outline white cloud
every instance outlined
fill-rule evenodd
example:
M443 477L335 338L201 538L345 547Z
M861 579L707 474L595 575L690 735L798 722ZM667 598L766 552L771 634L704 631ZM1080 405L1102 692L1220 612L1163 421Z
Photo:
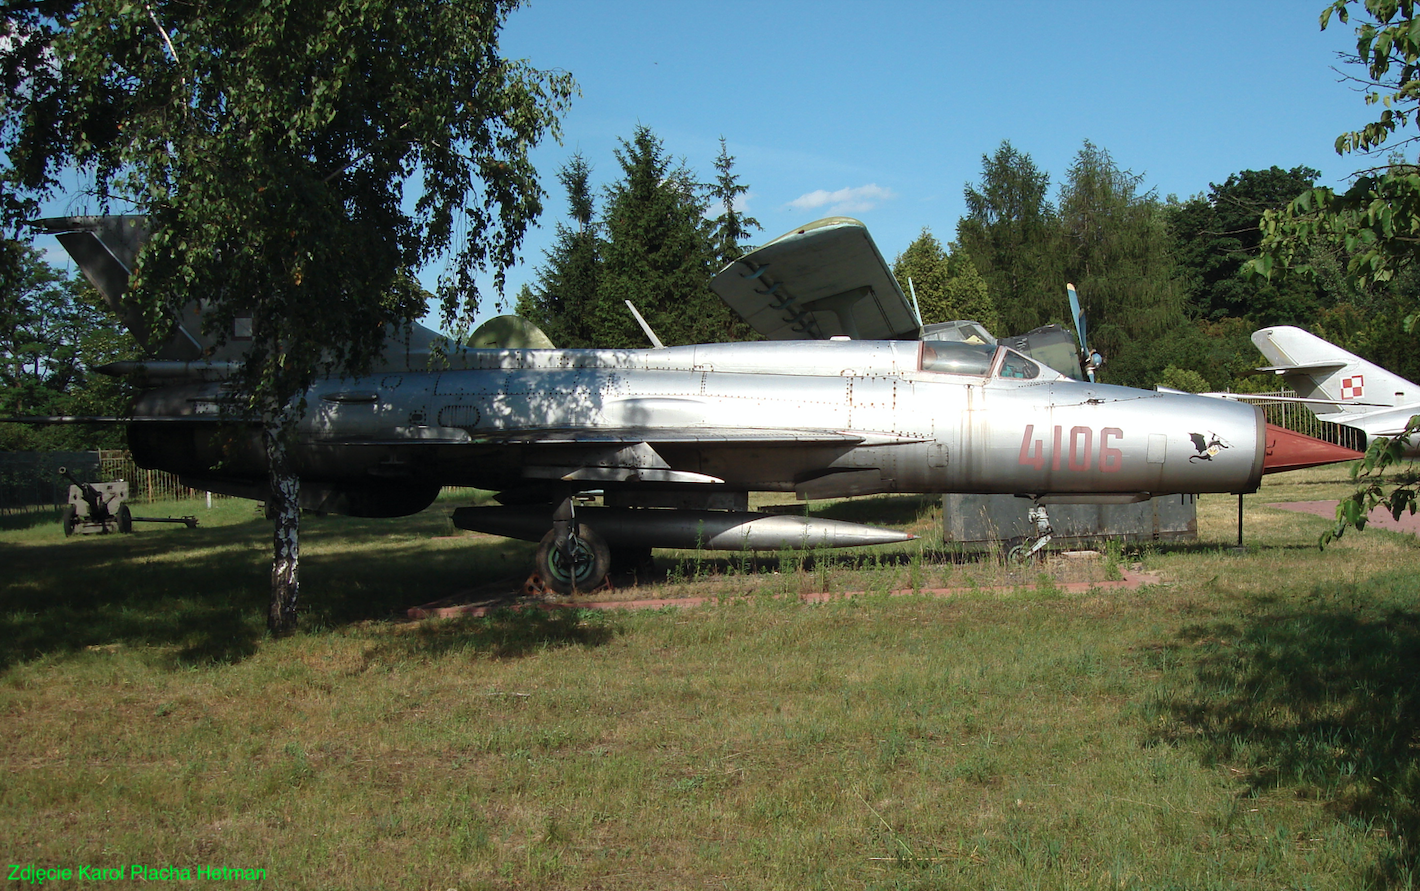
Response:
M891 190L873 183L863 186L842 189L831 192L819 189L803 195L788 203L788 208L797 211L805 211L828 207L831 215L850 213L859 213L873 209L879 204L897 198L896 194Z

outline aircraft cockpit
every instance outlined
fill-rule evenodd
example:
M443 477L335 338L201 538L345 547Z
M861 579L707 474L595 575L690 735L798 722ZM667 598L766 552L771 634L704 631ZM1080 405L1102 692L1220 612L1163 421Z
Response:
M949 341L923 341L920 350L920 370L926 372L943 373L984 377L989 375L1002 378L1021 380L1035 380L1042 376L1042 366L1023 355L1008 348L991 345Z
M1041 373L1041 366L1030 359L1008 348L1000 347L1002 356L996 373L997 377L1024 380L1033 380L1039 377Z
M977 376L984 376L989 373L997 350L996 345L974 344L950 341L923 341L920 350L920 371Z

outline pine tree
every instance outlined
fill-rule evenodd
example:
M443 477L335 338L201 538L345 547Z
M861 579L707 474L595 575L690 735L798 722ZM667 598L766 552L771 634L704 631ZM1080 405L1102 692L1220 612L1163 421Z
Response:
M597 345L589 316L595 303L601 274L601 248L590 181L591 167L578 152L559 171L559 180L567 191L570 216L573 226L558 222L554 244L545 253L546 263L536 271L536 288L519 294L518 313L541 328L558 347L589 347Z
M925 226L921 233L893 263L893 272L904 292L915 296L925 324L965 319L975 320L996 334L1000 322L986 282L977 272L970 258L954 243L947 252Z
M982 156L983 169L979 187L968 183L964 191L968 214L957 222L957 242L988 286L1006 333L1020 333L1062 316L1060 305L1063 283L1056 272L1051 252L1056 223L1054 211L1046 197L1050 176L1036 167L1028 154L1017 151L1008 141L1003 141L992 157Z
M756 219L744 215L736 206L739 199L749 191L748 186L741 184L733 171L734 157L728 154L725 137L720 136L720 152L715 161L717 178L709 187L712 202L722 207L723 211L714 221L713 241L717 265L722 268L745 254L743 245L751 233L750 229L760 229L760 224Z
M1065 277L1076 284L1090 324L1092 346L1106 352L1119 349L1127 341L1148 341L1185 322L1183 285L1178 276L1165 210L1152 192L1139 193L1143 177L1118 167L1108 152L1086 141L1072 164L1059 194L1060 256Z
M605 202L603 260L597 300L587 319L598 347L643 347L647 340L624 305L630 299L667 345L730 340L745 327L708 288L715 258L709 222L703 217L707 204L691 171L682 163L674 163L666 154L662 143L647 126L640 126L615 154L624 178L607 188Z

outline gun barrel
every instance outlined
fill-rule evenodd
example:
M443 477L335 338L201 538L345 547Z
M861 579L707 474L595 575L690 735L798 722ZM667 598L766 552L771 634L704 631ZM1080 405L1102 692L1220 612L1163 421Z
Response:
M64 466L60 466L57 470L57 474L67 479L73 484L84 488L88 488L89 484L79 480Z

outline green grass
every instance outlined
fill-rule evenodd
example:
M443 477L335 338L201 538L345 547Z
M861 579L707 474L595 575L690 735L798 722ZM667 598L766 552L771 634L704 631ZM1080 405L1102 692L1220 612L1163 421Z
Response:
M631 613L503 611L485 619L405 623L400 608L525 575L532 545L451 531L447 505L394 522L309 517L303 523L303 632L279 641L263 636L269 527L239 501L194 530L150 526L133 535L63 539L56 526L0 531L0 776L0 850L10 863L261 866L276 888L1413 888L1420 827L1420 607L1416 601L1420 548L1413 539L1370 530L1319 553L1314 543L1326 520L1264 508L1265 501L1335 497L1345 491L1343 470L1287 474L1246 499L1246 552L1234 553L1236 498L1203 498L1198 545L1124 550L1106 559L1159 573L1165 585L1066 595L1047 566L1019 570L912 546L837 561L832 554L793 558L713 562L704 554L659 555L680 574L641 592L744 594L716 607ZM899 525L931 524L930 503L881 500ZM775 595L825 587L867 594L813 606ZM883 596L914 579L958 588L950 598ZM859 504L815 507L864 518Z

